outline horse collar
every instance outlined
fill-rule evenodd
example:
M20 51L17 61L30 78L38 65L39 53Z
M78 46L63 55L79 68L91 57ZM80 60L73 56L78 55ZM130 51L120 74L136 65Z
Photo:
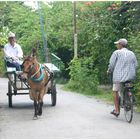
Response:
M41 64L39 64L40 66L36 73L31 76L31 80L34 82L39 82L43 80L44 74L43 69ZM38 73L40 72L41 73L39 78L36 79L34 76Z

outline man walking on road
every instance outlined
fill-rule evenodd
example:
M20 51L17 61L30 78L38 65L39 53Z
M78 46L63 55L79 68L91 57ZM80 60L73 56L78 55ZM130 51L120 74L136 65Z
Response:
M136 75L136 68L138 64L137 65L137 60L135 54L131 51L126 48L127 44L127 40L125 39L121 39L113 43L116 44L117 50L113 52L113 53L109 61L109 64L107 72L108 74L111 73L113 74L113 94L115 109L110 113L116 116L118 116L120 114L119 105L118 97L119 97L118 93L121 89L121 83L123 82L130 81L134 80L134 79Z

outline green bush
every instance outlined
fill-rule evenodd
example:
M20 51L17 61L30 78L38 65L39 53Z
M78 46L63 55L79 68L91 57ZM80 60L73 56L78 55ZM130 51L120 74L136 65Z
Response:
M140 101L140 54L139 56L140 52L139 46L140 44L140 32L136 33L138 34L134 33L131 33L129 37L129 42L130 40L129 45L130 43L129 47L136 55L138 61L138 65L136 77L135 88L135 94L137 102Z
M4 76L5 72L5 68L4 57L3 48L7 41L7 40L6 36L2 35L4 36L0 35L0 61L1 59L0 64L0 77ZM6 34L6 33L5 32L5 34Z
M68 84L68 87L72 89L77 91L81 91L88 94L93 94L97 93L97 88L99 81L98 83L97 73L98 75L98 70L96 69L92 69L91 65L90 64L90 60L89 58L87 62L87 59L73 59L70 64L69 70L70 68L70 74L71 78Z
M3 51L1 49L0 54L0 61L1 59L0 64L0 76L4 76L5 72L5 68L4 59Z

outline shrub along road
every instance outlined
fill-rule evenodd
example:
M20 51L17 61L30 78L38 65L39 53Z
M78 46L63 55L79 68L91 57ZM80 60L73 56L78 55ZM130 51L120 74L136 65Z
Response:
M97 100L93 98L86 97L86 96L70 92L64 91L62 90L60 85L57 85L57 90L58 94L57 104L55 107L51 107L51 100L50 95L45 95L44 99L43 116L37 120L32 120L33 114L33 105L31 100L30 100L28 95L23 95L13 96L13 108L8 108L8 102L6 92L7 94L7 79L3 78L0 78L0 138L18 138L16 139L25 138L35 138L39 139L44 138L140 138L140 132L139 134L140 126L140 114L135 113L134 115L133 122L130 124L126 122L122 110L120 115L118 119L109 114L113 107L113 106L107 104Z

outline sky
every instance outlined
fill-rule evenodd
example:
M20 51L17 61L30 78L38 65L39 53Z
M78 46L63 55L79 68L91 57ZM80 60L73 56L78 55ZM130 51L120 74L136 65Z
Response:
M33 9L37 9L38 7L37 1L38 2L37 0L35 1L29 0L25 0L24 4L33 8ZM47 3L49 3L49 0L42 0L44 4L49 5L47 6L52 7ZM50 1L53 2L51 0ZM40 1L41 0L39 0L39 1Z
M33 9L37 9L37 1L30 1L28 0L24 2L24 4L33 8Z

